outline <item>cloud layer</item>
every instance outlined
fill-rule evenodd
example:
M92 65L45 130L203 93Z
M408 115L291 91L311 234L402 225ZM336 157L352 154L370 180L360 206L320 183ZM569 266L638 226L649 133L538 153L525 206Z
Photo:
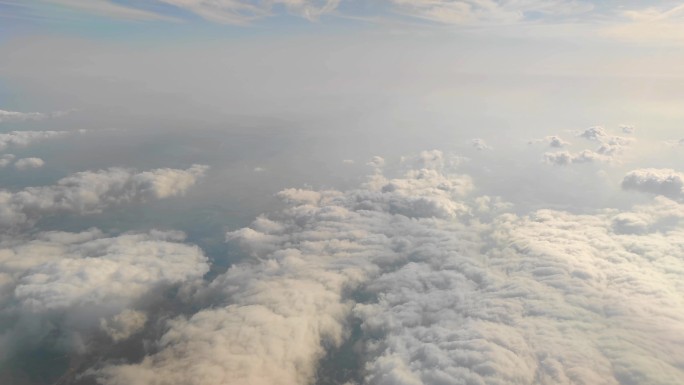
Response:
M506 212L510 206L492 197L473 196L472 179L453 170L440 152L430 152L404 164L423 164L391 179L377 172L360 188L348 191L285 190L278 195L289 205L284 211L259 218L249 227L227 234L253 261L236 265L195 294L195 301L211 303L210 308L170 321L168 330L159 341L160 350L136 364L107 366L96 373L104 384L297 384L314 382L318 359L350 336L351 324L358 322L361 332L357 342L364 366L361 375L365 384L583 384L674 384L684 382L682 340L684 304L678 294L682 289L684 234L680 223L682 206L666 197L628 211L611 210L585 215L542 209L523 216Z

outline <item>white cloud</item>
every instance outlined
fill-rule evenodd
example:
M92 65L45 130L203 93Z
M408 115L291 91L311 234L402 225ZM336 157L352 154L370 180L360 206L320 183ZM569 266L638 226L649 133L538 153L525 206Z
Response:
M599 147L593 150L586 149L575 153L567 151L548 152L544 154L544 159L546 163L556 165L565 165L600 162L611 163L619 163L619 157L624 151L628 147L635 142L634 138L611 135L602 126L594 126L578 133L577 136L599 143ZM547 137L551 146L556 147L560 147L569 143L562 141L562 139L555 137ZM558 146L554 146L555 142Z
M0 109L0 123L7 122L14 122L31 121L42 120L61 117L70 113L74 110L62 111L57 111L48 113L34 112L27 112L9 111Z
M26 146L33 142L63 136L70 133L66 131L13 131L6 133L0 133L0 150L3 150L10 146Z
M7 122L18 121L37 120L41 120L46 118L46 114L35 112L31 112L27 113L12 111L0 110L0 123Z
M568 151L548 152L544 154L544 159L546 163L557 165L564 165L599 162L600 161L608 162L612 159L605 155L589 150L584 150L577 153L573 153Z
M661 195L672 198L679 199L684 198L684 174L671 169L657 169L650 168L646 169L637 169L629 172L624 178L622 182L622 187L627 190L634 190L648 193Z
M106 207L116 204L154 199L160 199L183 194L204 175L208 166L195 165L186 170L165 168L137 173L127 169L113 168L105 170L80 172L61 179L55 185L39 187L28 187L16 193L0 189L0 227L10 228L29 224L43 216L61 212L90 213L99 212Z
M201 311L189 318L180 318L171 322L169 331L160 340L162 350L136 365L109 366L98 373L105 384L145 384L154 378L171 383L198 384L299 384L311 382L319 359L325 354L325 346L338 346L348 335L347 319L351 315L352 303L345 294L373 275L379 264L401 263L402 256L393 256L391 249L402 245L401 238L391 239L393 231L409 231L415 220L433 224L435 216L451 218L463 214L463 204L453 199L471 191L470 179L461 175L448 175L427 168L419 170L410 170L404 178L387 179L376 173L362 189L347 192L288 189L278 195L291 205L278 219L259 217L251 227L227 234L229 239L237 243L258 262L235 265L215 280L199 298L209 297L212 308Z
M587 129L581 132L578 136L591 140L596 140L598 141L604 138L608 137L608 135L604 127L599 126L595 126L593 127L587 128Z
M570 144L570 143L557 136L550 136L545 139L548 141L549 146L558 148L566 146Z
M565 140L558 136L554 135L552 136L546 136L545 138L541 139L535 139L530 141L529 144L538 143L544 143L548 144L549 147L558 148L569 146L571 143Z
M258 219L248 228L227 235L254 259L232 267L196 295L196 303L207 302L210 308L173 320L159 342L160 349L139 363L108 366L96 372L106 385L159 383L180 384L300 384L313 382L317 363L327 348L338 346L349 334L349 319L353 316L362 322L358 344L366 384L424 384L447 383L499 384L522 383L557 384L674 384L683 382L684 306L679 295L684 288L684 261L676 257L684 252L684 230L678 221L684 218L682 205L664 198L629 211L608 210L582 215L543 209L522 216L498 211L507 207L494 199L469 196L469 179L449 168L424 167L392 179L376 173L360 188L344 192L287 190L281 194L290 204L284 211ZM494 212L489 221L480 211Z
M139 330L145 323L144 313L130 309L155 289L200 278L210 269L206 258L198 247L181 244L182 233L154 231L146 234L127 234L108 238L95 229L80 233L49 232L38 234L29 240L20 236L0 242L0 311L15 320L12 326L3 330L0 340L9 345L0 349L7 355L14 344L26 343L22 338L30 339L41 333L27 329L38 323L39 328L56 328L62 332L91 333L101 329L115 340L124 339ZM25 326L22 320L31 319Z
M42 159L34 157L29 157L31 158L24 158L17 160L14 164L15 168L19 170L25 170L33 168L39 168L43 166L45 162Z

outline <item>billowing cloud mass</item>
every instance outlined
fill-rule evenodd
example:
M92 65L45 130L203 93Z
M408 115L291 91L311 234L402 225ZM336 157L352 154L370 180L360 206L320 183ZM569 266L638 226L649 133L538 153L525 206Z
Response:
M126 338L141 328L145 321L145 313L129 308L144 305L140 301L153 290L199 278L209 270L207 260L198 247L182 244L183 233L153 231L146 234L127 234L109 238L96 229L78 233L53 232L41 233L31 239L17 238L4 240L0 244L0 308L5 329L0 334L0 351L9 352L21 345L42 337L53 329L68 335L70 349L80 350L77 336L68 333L93 332L102 329L115 341ZM7 319L16 320L8 330Z
M660 195L676 199L684 199L684 174L671 169L657 169L650 168L646 169L639 169L631 171L624 177L622 184L623 189L633 190Z
M17 160L14 164L15 168L19 170L25 170L33 168L39 168L43 166L45 162L40 158L32 157L28 158L24 158Z
M110 205L128 202L144 201L150 199L160 199L183 194L189 188L196 183L198 179L204 175L208 167L201 165L195 165L186 170L165 168L137 173L127 169L113 168L104 170L79 172L61 179L54 185L39 187L28 187L20 191L14 192L0 189L0 227L9 228L29 224L43 216L61 212L90 213L99 212Z
M228 233L228 239L240 246L252 261L236 265L194 294L196 303L211 303L210 307L187 317L175 318L159 341L159 350L138 363L106 366L93 372L103 384L300 384L313 382L318 359L350 336L352 324L359 324L358 353L364 365L359 376L365 384L669 384L683 382L684 308L680 295L684 278L684 232L679 222L684 211L679 203L663 198L629 211L608 210L584 215L542 209L523 216L508 212L509 205L497 198L473 195L472 179L447 166L441 153L431 152L434 161L408 170L395 179L376 173L358 189L347 191L286 189L279 195L289 206L281 212L257 218L250 227Z

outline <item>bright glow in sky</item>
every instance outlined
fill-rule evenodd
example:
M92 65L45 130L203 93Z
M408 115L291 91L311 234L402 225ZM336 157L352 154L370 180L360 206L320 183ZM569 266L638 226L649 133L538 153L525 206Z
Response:
M487 0L34 0L0 0L0 383L16 385L443 385L684 384L684 50L684 3L675 1Z

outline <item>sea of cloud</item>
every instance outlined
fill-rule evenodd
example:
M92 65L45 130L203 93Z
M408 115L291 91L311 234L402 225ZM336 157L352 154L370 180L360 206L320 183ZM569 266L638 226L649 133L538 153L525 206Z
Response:
M187 241L183 233L169 229L108 232L95 228L74 232L42 230L42 221L68 215L85 217L130 205L180 198L213 177L214 167L189 164L184 168L156 168L145 171L119 167L77 171L50 184L0 190L0 369L39 352L56 352L69 359L52 383L120 385L317 384L321 362L352 342L351 354L358 363L351 372L334 373L333 383L367 385L510 384L681 384L684 380L684 174L673 168L635 167L623 172L613 190L636 199L626 207L553 207L542 200L532 209L521 209L504 194L491 194L480 185L474 164L502 154L501 149L480 138L471 141L471 158L434 149L392 160L377 155L367 162L367 178L357 185L346 189L293 186L276 193L282 208L259 215L249 226L226 232L226 242L241 251L242 259L219 272L201 249ZM581 147L575 153L563 148L574 146L558 134L530 140L526 151L537 153L537 167L551 169L562 166L601 177L617 171L627 155L640 146L632 126L619 127L622 137L601 126L569 133ZM30 146L33 140L58 140L73 134L47 131L13 131L5 135L4 146ZM0 379L9 383L47 383L15 369L1 369ZM42 158L15 158L5 153L2 160L26 172ZM537 148L540 143L556 152Z

